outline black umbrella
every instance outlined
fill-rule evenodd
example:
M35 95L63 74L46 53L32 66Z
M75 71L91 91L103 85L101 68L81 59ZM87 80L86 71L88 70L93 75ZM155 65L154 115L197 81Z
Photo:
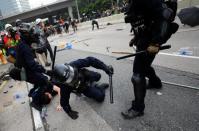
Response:
M192 27L195 26L199 25L199 8L195 7L191 7L189 8L185 8L181 10L178 14L178 16L182 24L184 24L192 26Z

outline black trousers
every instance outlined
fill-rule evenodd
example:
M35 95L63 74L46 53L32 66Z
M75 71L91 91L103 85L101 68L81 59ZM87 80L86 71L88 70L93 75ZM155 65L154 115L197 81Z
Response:
M98 30L99 28L99 26L97 21L93 21L92 24L92 30L94 30L94 25L96 25Z
M145 79L145 77L148 77L151 81L156 80L157 77L155 71L151 65L155 57L156 56L148 53L143 53L145 54L142 54L135 56L133 67L133 73L132 80L135 75L139 76L142 83L140 83L134 84L134 94L135 98L132 102L132 108L137 111L144 111L145 107L144 101L146 93L146 84L142 84L146 82ZM138 41L137 51L146 50L149 44L147 37L140 39ZM140 85L142 86L138 86L138 84Z
M49 54L50 54L51 62L53 62L53 57L54 57L52 49L50 44L48 40L47 39L46 45L46 49L47 49L46 51L45 52L46 58L47 56L47 50L48 50Z

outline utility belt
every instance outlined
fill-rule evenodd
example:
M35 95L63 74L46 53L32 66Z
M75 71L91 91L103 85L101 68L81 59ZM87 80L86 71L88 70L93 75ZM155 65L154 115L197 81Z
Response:
M86 90L86 89L90 87L90 83L88 82L82 82L79 80L74 83L69 84L69 86L72 90L72 92L80 94Z

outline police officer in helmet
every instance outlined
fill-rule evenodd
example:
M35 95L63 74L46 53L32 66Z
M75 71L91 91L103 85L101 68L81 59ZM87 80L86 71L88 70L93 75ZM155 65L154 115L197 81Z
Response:
M48 88L49 89L56 87L49 81L47 76L45 75L51 75L52 72L50 70L46 70L43 66L39 65L39 63L35 61L32 49L31 50L31 45L33 42L37 42L37 38L33 32L34 32L32 27L31 29L31 26L24 26L19 29L20 33L21 40L20 41L16 48L16 59L14 64L15 66L9 73L9 74L13 79L21 81L26 81L34 85L34 86L33 90L32 88L29 94L30 97L33 97L32 92L33 94L34 90L38 89L40 90L39 93L42 93L44 89ZM39 106L42 104L47 104L49 103L48 99L45 98L48 96L42 95L34 95L40 100L34 99L33 98L33 102L30 104L36 108ZM37 107L36 107L36 105L38 105ZM41 109L42 108L38 109L41 110ZM40 97L41 99L38 98Z
M142 54L135 56L133 68L133 74L131 80L133 84L134 88L134 94L135 98L132 102L132 106L127 110L121 113L125 119L129 119L144 115L145 103L144 101L146 93L146 89L153 88L161 89L162 85L160 78L156 75L155 71L151 65L156 55L159 51L160 46L165 43L171 36L173 34L178 30L178 25L173 22L175 18L177 9L177 0L129 0L129 5L128 10L126 13L125 22L130 23L134 32L134 38L130 42L130 46L136 46L136 51L147 50L147 53ZM146 76L149 80L149 84L146 86Z
M53 72L53 80L54 84L60 87L60 92L61 96L60 103L65 112L73 119L77 119L78 117L78 112L73 110L72 109L69 103L70 95L72 93L76 93L74 94L80 95L82 94L89 98L90 98L100 103L104 101L105 95L105 91L109 86L109 84L105 83L98 83L101 78L101 74L95 71L93 71L89 69L86 68L89 67L94 67L92 68L103 70L107 75L111 75L113 74L113 70L112 66L107 65L98 59L93 57L87 57L83 59L78 59L73 61L68 64L69 63L55 65Z

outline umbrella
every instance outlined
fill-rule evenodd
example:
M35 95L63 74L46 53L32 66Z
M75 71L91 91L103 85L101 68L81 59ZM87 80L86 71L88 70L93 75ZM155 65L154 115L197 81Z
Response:
M192 27L195 26L199 25L199 8L195 7L191 7L189 8L185 8L181 10L178 14L178 16L182 24L184 24L192 26Z

